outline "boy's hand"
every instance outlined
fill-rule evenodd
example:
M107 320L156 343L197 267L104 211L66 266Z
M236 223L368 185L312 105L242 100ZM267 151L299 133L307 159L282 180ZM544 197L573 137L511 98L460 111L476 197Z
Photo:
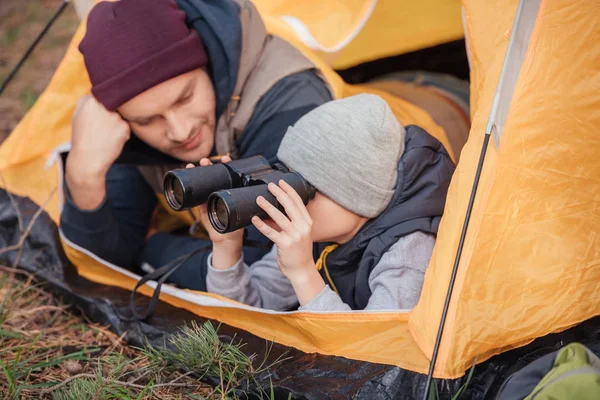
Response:
M217 269L227 269L233 266L240 259L242 252L244 229L240 229L236 231L224 234L217 232L212 226L209 219L207 211L207 204L203 204L199 208L202 222L213 244L213 249L212 266ZM207 158L203 158L200 162L201 167L212 165L212 162ZM221 158L221 162L226 163L232 161L228 155ZM193 164L188 164L186 168L194 167Z
M261 196L257 198L257 203L279 227L279 232L265 223L257 216L252 219L253 225L263 234L277 245L277 256L278 264L282 272L290 281L302 306L309 302L322 290L325 285L316 268L313 256L313 243L311 235L313 222L302 200L295 190L282 179L278 186L273 183L268 184L269 190L276 198L279 203L284 207L287 217L274 206Z

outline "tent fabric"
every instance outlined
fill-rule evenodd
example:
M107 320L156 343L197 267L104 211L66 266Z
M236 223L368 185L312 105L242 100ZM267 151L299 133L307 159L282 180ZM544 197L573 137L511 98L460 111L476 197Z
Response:
M504 64L497 85L496 91L488 119L488 124L486 128L486 134L492 133L497 148L503 131L509 109L512 102L512 98L517 81L527 53L527 49L531 39L531 35L536 22L541 0L531 0L526 2L520 2L516 12L513 28L505 55Z
M83 22L76 32L64 58L44 93L39 97L36 103L0 148L0 168L22 163L47 154L70 141L70 121L77 99L81 96L90 93L90 84L81 54L77 48L85 32L85 22ZM319 69L333 89L335 98L346 97L367 91L381 96L388 101L398 119L405 125L414 124L421 126L445 145L453 159L457 160L462 144L455 146L456 141L448 138L443 130L426 111L403 99L389 94L379 88L372 88L362 85L346 85L343 81L326 62L304 46L301 40L278 18L268 15L262 14L265 24L270 32L284 38L300 49ZM54 208L53 217L58 216L58 208ZM41 201L37 196L33 199ZM51 131L51 135L44 134Z
M268 16L267 25L277 26L277 30L286 32L285 36L297 35L302 42L335 69L342 69L377 59L409 52L459 39L464 36L460 14L461 5L459 0L433 0L411 1L377 0L305 0L300 2L292 0L255 0L254 3L262 14Z
M598 174L598 132L600 124L597 83L598 35L599 4L581 2L575 8L568 0L542 2L508 114L499 150L488 149L434 376L447 379L461 377L476 358L480 362L554 332L561 331L600 314L600 246L597 233L600 218ZM317 313L274 313L245 306L214 295L165 287L161 300L202 317L211 318L303 352L340 356L350 359L400 367L402 371L427 372L485 129L517 6L514 0L491 3L465 0L465 18L472 64L473 125L451 185L432 261L428 270L419 304L411 311L393 310L377 312ZM43 206L52 222L59 221L62 163L55 150L69 141L70 116L78 96L89 92L89 84L77 46L85 28L82 24L47 90L0 149L0 167L8 184L2 186ZM456 160L460 149L451 146L444 132L424 110L404 100L363 85L345 85L329 66L305 47L299 39L266 16L267 26L300 48L315 61L339 98L363 91L382 93L401 122L419 124L447 145ZM66 254L84 280L130 290L138 277L123 269L107 264L64 240ZM142 289L148 295L150 286Z
M535 338L573 326L600 313L600 244L598 233L600 222L600 160L600 106L598 61L600 54L600 4L592 2L542 1L524 61L512 97L498 151L488 149L459 268L438 357L436 376L454 376L465 370L475 357L486 359L507 349L524 345ZM437 243L425 280L420 302L408 318L411 332L426 355L431 356L437 332L435 321L439 321L443 305L438 294L446 292L473 180L485 129L517 5L517 1L481 2L468 0L464 4L473 70L471 91L475 109L470 136L451 184Z

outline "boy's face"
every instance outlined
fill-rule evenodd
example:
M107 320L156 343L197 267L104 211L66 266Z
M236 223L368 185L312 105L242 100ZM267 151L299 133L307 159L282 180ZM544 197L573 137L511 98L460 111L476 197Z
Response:
M132 130L138 137L149 145L164 153L186 162L196 162L205 157L209 156L213 148L215 127L215 96L213 87L209 77L205 70L199 68L166 81L138 95L121 106L118 110L122 117L129 123Z
M317 191L314 199L310 201L306 207L313 221L312 232L312 238L314 242L333 242L341 244L346 242L351 239L368 219L353 213Z

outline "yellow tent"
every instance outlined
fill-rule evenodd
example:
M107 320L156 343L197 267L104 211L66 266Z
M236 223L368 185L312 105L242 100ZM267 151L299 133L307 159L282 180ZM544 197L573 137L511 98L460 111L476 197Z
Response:
M360 63L417 50L462 38L464 34L461 19L461 5L459 0L432 0L410 1L384 0L307 0L303 1L277 0L257 0L253 2L263 15L268 15L269 22L279 34L284 31L286 36L295 35L309 48L335 69L343 69Z
M440 378L460 378L477 357L479 362L553 332L561 331L600 314L600 135L600 41L600 5L596 2L530 0L517 25L513 26L518 0L487 2L464 0L464 19L471 63L472 129L451 184L437 243L418 306L412 310L334 313L272 312L249 307L211 294L164 287L160 298L173 305L300 350L398 366L409 371L427 373L432 353L486 131L492 131L496 139L489 142L464 242L434 375ZM51 197L52 190L62 185L62 165L58 152L68 148L71 116L77 97L89 91L89 84L77 46L85 29L82 24L47 90L0 149L0 167L6 179L6 189L40 204L56 224L60 218L61 190ZM457 160L462 143L453 140L421 107L369 87L345 85L328 64L307 48L281 15L293 15L311 26L314 7L331 16L339 10L364 10L370 2L323 0L316 7L311 2L257 1L270 30L293 42L315 61L340 97L367 90L384 95L401 122L420 124L445 143ZM139 277L122 268L108 263L63 239L67 254L82 276L99 283L131 289ZM366 59L391 53L390 48L371 49L372 39L367 39L356 50L338 59L339 65L356 62L362 48ZM391 0L380 2L389 15L376 14L378 3L364 29L395 13ZM328 36L322 39L323 47L334 46L339 37ZM509 71L499 80L506 55ZM507 53L510 39L518 44ZM143 293L150 294L152 285L141 288ZM311 27L312 35L318 37L320 30ZM290 6L284 12L274 4ZM417 46L435 43L431 38Z

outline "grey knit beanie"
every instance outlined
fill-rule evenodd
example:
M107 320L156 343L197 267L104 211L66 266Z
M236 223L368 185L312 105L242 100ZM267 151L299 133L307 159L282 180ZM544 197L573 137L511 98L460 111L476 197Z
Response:
M286 166L299 173L320 192L353 213L369 218L377 217L388 205L393 195L397 179L397 168L399 160L404 150L405 130L397 120L386 102L379 95L361 94L339 100L328 102L305 115L293 126L288 129L281 143L277 156Z

